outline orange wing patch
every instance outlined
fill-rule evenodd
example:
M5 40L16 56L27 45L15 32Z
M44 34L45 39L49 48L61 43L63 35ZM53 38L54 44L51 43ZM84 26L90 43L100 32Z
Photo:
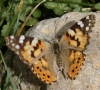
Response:
M44 82L48 84L54 84L52 83L56 82L56 77L54 77L52 73L48 70L48 63L49 62L45 61L46 60L42 58L38 60L37 61L33 66L32 64L31 68L34 73L35 74L36 74L39 79Z
M28 40L24 46L23 50L21 52L22 57L28 62L31 63L29 62L33 62L34 58L38 57L41 53L42 51L42 50L41 46L42 48L41 44L37 43L36 42L36 46L34 46L31 44L30 43ZM41 41L41 43L42 43L42 42ZM37 47L37 48L36 49L36 47Z
M68 74L71 79L75 79L79 72L82 67L82 66L84 63L85 59L84 58L84 54L82 52L78 51L73 51L72 49L71 55L70 53L69 59L71 63L71 64Z
M88 41L87 38L88 38L87 34L82 34L84 33L80 30L76 28L75 31L69 29L67 33L66 34L66 38L70 45L74 46L75 47L79 47L83 49L84 49Z

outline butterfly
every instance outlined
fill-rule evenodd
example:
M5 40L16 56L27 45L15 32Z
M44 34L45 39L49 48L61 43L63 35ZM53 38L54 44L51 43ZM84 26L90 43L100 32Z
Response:
M32 71L39 79L47 84L53 84L53 83L58 81L59 79L59 73L61 72L66 80L67 78L74 79L75 79L83 65L85 60L84 56L86 55L83 52L88 44L89 40L89 36L88 34L92 29L94 27L95 21L95 15L91 14L86 16L85 17L78 21L67 30L66 31L59 39L57 38L52 39L51 42L50 42L46 40L42 40L35 37L30 37L22 35L20 36L14 36L12 35L7 37L6 40L6 45L20 57L23 62L27 63L30 67Z

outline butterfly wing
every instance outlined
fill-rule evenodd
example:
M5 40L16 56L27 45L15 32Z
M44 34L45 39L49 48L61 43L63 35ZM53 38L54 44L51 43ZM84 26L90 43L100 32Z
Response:
M82 51L86 48L85 47L88 43L88 37L89 39L88 32L89 32L93 29L91 28L94 27L95 21L95 15L91 14L92 15L89 15L83 18L77 22L69 29L67 31L62 37L60 42L61 46L62 48L63 46L62 53L63 56L63 52L67 57L67 54L65 52L66 49L69 53L68 57L70 58L66 60L67 59L63 59L63 62L66 62L64 63L68 62L67 65L64 66L69 69L65 69L68 71L66 71L71 79L75 79L76 75L80 72L79 71L81 68L84 62L84 55ZM69 66L70 64L70 68Z
M68 74L71 79L75 79L79 72L82 67L82 65L83 65L85 60L83 52L72 50L69 57L69 60L71 63L68 73Z
M32 71L34 72L34 74L36 74L38 78L47 84L52 84L57 81L57 76L58 74L57 74L58 73L57 70L55 68L57 67L55 67L56 63L54 62L55 60L54 60L54 56L50 53L49 54L46 54L42 57L35 64L31 66ZM55 64L54 63L55 63ZM55 70L54 70L55 69Z
M24 61L28 63L32 62L39 57L43 55L41 55L43 51L44 53L47 49L49 45L48 46L46 42L46 44L40 40L36 39L38 38L30 37L26 37L23 35L19 36L8 36L6 39L6 45L18 55L19 55L20 58L26 60Z
M54 73L54 72L51 67L52 67L53 64L50 64L54 62L49 62L54 59L55 58L50 56L53 56L52 53L49 53L50 51L49 43L36 39L38 38L30 37L26 37L23 35L19 36L8 36L6 39L6 45L13 51L26 63L30 66L31 66L31 68L34 74L36 74L38 78L39 78L43 81L48 84L51 84L56 81L56 73ZM48 58L51 59L51 60L48 60Z
M74 50L76 48L82 50L83 50L88 43L88 37L89 39L88 32L89 32L93 29L91 28L94 27L95 21L95 15L91 14L92 15L89 15L83 18L74 24L71 28L67 30L66 34L64 35L63 36L61 40L61 43L63 43L65 47L68 45L70 45L69 49L71 47L72 48L73 46ZM62 42L66 41L65 43Z

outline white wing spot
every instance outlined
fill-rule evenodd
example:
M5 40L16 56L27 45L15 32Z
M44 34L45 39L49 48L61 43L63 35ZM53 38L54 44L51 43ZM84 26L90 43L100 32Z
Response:
M78 21L77 23L79 26L82 22L83 21Z
M89 25L90 26L91 26L90 22Z
M84 27L84 24L83 23L79 26Z
M31 43L31 45L36 46L37 42L38 44L38 39L36 38L34 38Z
M22 34L19 39L19 43L23 43L23 41L25 38L24 34L23 36Z
M22 34L19 39L22 40L20 39L24 40L25 38L24 34L23 36Z
M84 27L84 25L82 21L79 21L76 23L82 27Z
M89 19L89 16L86 16L86 19Z
M12 41L11 39L10 43L14 42Z
M15 46L14 42L13 44L12 42L12 46Z
M91 20L88 21L91 22Z
M19 43L23 43L23 40L19 40Z
M68 32L72 37L73 35L74 37L75 33L73 30L69 29Z
M90 30L89 29L89 27L86 27L86 31Z
M18 49L21 47L18 45L16 45L15 48Z
M14 36L10 36L11 39L14 39Z

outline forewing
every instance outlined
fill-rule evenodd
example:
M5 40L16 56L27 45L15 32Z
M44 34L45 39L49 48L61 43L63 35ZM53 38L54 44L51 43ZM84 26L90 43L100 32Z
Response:
M78 50L84 50L86 45L88 44L88 38L89 40L88 32L90 32L94 26L95 22L95 15L91 14L92 15L89 15L83 18L77 22L69 29L67 31L65 34L65 36L64 34L62 38L61 39L61 44L63 44L65 48L67 45L67 48L71 49L70 48L73 49L71 48ZM68 46L69 44L69 47Z
M8 36L6 39L6 45L13 51L22 59L26 62L29 63L33 62L34 60L41 56L42 56L43 53L47 50L48 50L49 46L48 48L49 43L48 45L46 44L42 41L37 39L38 38L30 37L26 37L23 35L19 36Z

